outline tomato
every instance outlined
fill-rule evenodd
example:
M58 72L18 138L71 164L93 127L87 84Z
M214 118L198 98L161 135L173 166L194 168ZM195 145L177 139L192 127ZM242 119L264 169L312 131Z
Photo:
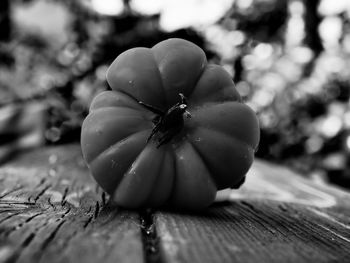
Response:
M259 127L256 115L247 105L243 104L230 76L221 66L208 64L204 51L194 44L183 39L168 39L150 48L133 48L119 55L111 65L107 73L107 80L112 90L103 92L96 96L91 104L89 114L83 123L81 141L83 155L96 181L111 197L120 206L130 208L158 207L168 205L183 209L199 209L207 207L214 201L217 190L238 187L243 181L254 159L254 153L259 143Z

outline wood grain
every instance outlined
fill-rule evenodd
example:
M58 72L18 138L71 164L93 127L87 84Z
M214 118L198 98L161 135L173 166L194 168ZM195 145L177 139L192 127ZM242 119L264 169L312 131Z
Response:
M82 159L79 145L66 145L57 147L50 147L27 152L14 160L0 167L0 262L144 262L148 263L165 262L329 262L350 262L350 193L332 186L314 183L285 168L258 160L254 164L247 177L246 183L238 190L226 190L218 194L217 202L204 212L195 214L167 210L157 211L146 210L140 212L124 210L114 206L109 202L109 198L93 181Z
M13 162L0 168L0 262L143 262L143 249L141 241L139 216L135 213L121 210L110 205L106 196L96 185L90 177L81 157L79 146L62 146L62 147L39 150L24 155Z
M240 190L231 190L220 193L220 202L216 203L207 211L201 214L183 214L172 212L159 212L154 215L154 220L160 240L162 252L166 262L332 262L350 262L350 195L344 191L324 185L318 185L297 175L289 170L263 162L257 161L247 177L247 181Z

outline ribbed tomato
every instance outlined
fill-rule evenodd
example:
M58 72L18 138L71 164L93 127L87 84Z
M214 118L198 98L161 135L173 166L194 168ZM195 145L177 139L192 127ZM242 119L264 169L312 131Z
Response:
M243 180L254 159L254 152L259 142L259 127L255 113L247 106L243 104L230 76L223 68L217 65L208 65L204 52L197 46L190 42L180 39L169 39L159 43L152 48L133 48L118 56L108 70L107 79L112 90L103 92L94 99L91 105L89 114L83 123L81 141L83 154L92 174L98 183L113 199L119 205L127 208L158 207L166 204L185 209L200 209L208 206L214 201L217 190L238 187Z

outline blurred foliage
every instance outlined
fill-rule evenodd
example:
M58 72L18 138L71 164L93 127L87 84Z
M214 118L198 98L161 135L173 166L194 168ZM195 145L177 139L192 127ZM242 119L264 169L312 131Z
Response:
M346 1L316 0L270 0L160 1L126 0L122 1L66 0L57 1L41 0L1 0L0 6L0 106L5 107L10 104L21 105L29 101L44 104L47 115L44 134L46 143L61 143L79 140L81 122L87 113L91 99L99 92L108 88L105 78L106 69L116 56L127 49L138 46L150 47L162 40L171 37L178 37L190 40L203 48L211 62L223 65L232 76L242 97L257 113L261 126L261 141L257 156L265 159L288 164L318 180L328 180L350 188L350 110L349 106L350 90L350 4Z

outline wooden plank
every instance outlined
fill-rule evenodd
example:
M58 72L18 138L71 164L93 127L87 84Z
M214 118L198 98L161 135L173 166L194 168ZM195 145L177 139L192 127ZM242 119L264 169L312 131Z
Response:
M143 262L143 251L139 217L136 213L124 211L109 204L107 196L96 185L88 173L81 156L79 145L64 146L41 149L22 155L14 161L0 167L0 262Z
M350 194L337 188L324 185L318 185L299 176L287 169L257 160L247 177L247 181L241 189L221 192L218 199L222 201L215 204L207 211L201 214L181 214L174 212L158 212L153 217L160 244L164 262L293 262L350 262Z
M256 161L247 178L246 184L239 190L221 192L218 197L218 202L201 214L180 213L165 211L154 213L144 212L139 215L135 212L127 211L114 207L108 201L108 196L101 191L90 177L81 157L79 145L66 145L26 153L12 162L0 167L0 262L163 262L346 262L350 262L350 196L346 191L324 185L318 185L297 175L289 170L260 161Z

